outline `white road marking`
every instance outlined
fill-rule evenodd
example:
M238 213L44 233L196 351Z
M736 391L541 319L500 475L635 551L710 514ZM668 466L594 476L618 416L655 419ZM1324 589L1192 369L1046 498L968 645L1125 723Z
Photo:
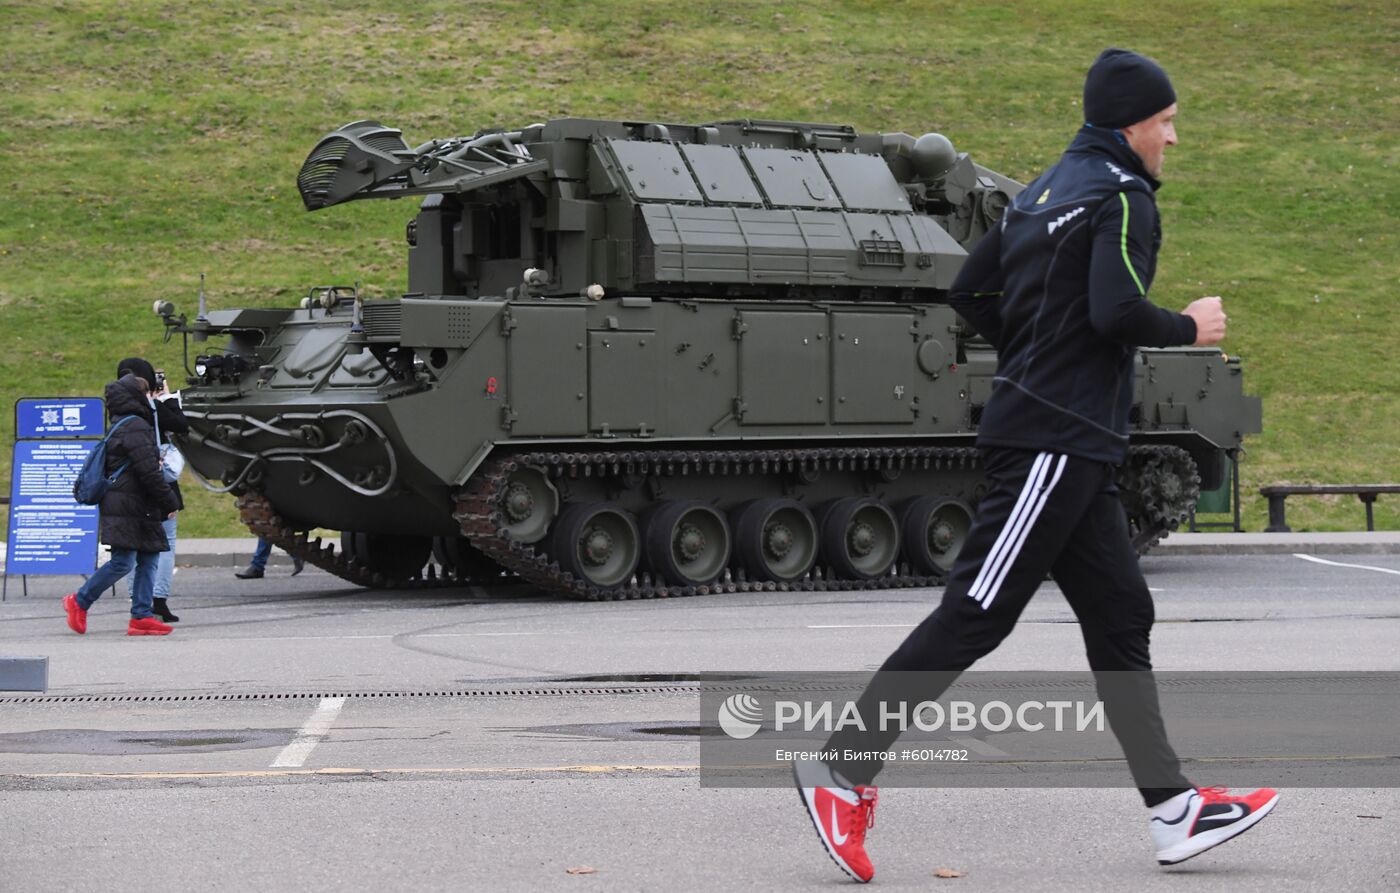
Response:
M1293 557L1307 561L1330 566L1367 570L1400 576L1400 570L1380 567L1331 561L1300 553L1294 553Z
M326 736L346 701L346 697L329 697L321 700L320 704L302 727L291 743L281 751L277 758L270 764L270 768L296 768L301 767L314 749Z
M529 631L513 631L511 632L485 632L463 633L448 633L408 634L408 638L455 638L478 637L497 637L522 636L544 634L539 632Z
M402 636L409 639L430 638L458 638L542 635L547 633L532 631L516 632L435 633L421 634L406 633L398 634L331 635L315 636L300 636L230 637L225 641L311 641L368 640L387 640Z
M914 624L834 624L830 625L809 625L805 628L812 629L865 629L888 628L902 628L906 629L911 628Z

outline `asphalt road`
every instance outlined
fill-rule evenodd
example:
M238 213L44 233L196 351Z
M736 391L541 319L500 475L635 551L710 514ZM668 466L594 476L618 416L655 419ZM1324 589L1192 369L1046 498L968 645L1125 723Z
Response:
M226 569L183 569L175 579L178 632L164 639L125 637L125 606L109 596L92 610L85 638L67 632L58 600L74 583L60 578L30 580L30 596L0 604L0 656L48 655L49 696L0 695L0 889L25 889L327 888L504 889L812 889L846 883L821 850L792 790L713 789L699 785L697 740L683 731L700 717L692 673L874 668L937 598L936 591L731 595L679 601L588 604L546 599L521 586L396 594L352 589L317 571L241 583ZM882 889L946 886L956 890L1400 890L1400 791L1388 789L1288 789L1277 812L1243 838L1170 871L1152 861L1145 816L1133 790L887 789L869 842ZM1153 556L1143 560L1158 606L1153 655L1160 670L1400 670L1400 555L1317 556L1328 562L1271 556ZM1010 638L979 669L1083 669L1082 645L1065 602L1047 585ZM934 880L939 866L965 872L956 880Z

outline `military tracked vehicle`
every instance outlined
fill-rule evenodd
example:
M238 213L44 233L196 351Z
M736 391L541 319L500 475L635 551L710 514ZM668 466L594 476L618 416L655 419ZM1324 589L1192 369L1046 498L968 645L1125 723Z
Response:
M202 300L194 320L158 303L168 331L197 342L184 404L192 425L184 453L208 487L235 494L251 531L349 581L387 587L522 579L570 598L606 599L690 595L735 590L865 588L937 584L961 548L983 486L975 437L997 358L944 302L966 254L1000 215L1021 184L979 165L939 134L861 133L849 126L753 120L697 125L562 119L408 146L399 131L368 120L332 131L313 148L297 180L308 211L357 200L423 197L407 228L408 292L393 299L366 299L350 286L313 287L297 307L208 310ZM1143 551L1185 518L1202 487L1215 488L1245 435L1260 430L1260 401L1243 394L1240 364L1213 349L1141 350L1137 370L1131 453L1121 472L1121 491L1136 547ZM339 544L306 537L314 527L342 531Z

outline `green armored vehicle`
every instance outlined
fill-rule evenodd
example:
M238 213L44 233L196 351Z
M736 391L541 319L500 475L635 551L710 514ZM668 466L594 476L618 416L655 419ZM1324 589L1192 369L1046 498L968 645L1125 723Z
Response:
M199 341L226 336L222 350L202 349L183 395L192 430L183 449L210 487L237 494L243 518L255 533L345 579L372 586L451 584L517 577L566 596L599 599L672 596L737 590L865 588L937 584L953 563L983 487L974 439L997 359L943 301L968 251L998 218L1020 185L973 162L939 134L859 133L847 126L750 120L694 125L565 119L409 147L397 131L370 120L348 124L319 141L297 180L309 211L357 199L424 197L407 230L409 291L399 298L367 300L345 287L313 288L299 307L204 311L192 321L159 304L168 329ZM1240 365L1214 349L1142 350L1136 385L1132 447L1120 481L1135 543L1143 551L1187 516L1201 487L1216 488L1244 435L1260 430L1260 401L1243 395ZM339 545L306 540L313 527L343 531Z

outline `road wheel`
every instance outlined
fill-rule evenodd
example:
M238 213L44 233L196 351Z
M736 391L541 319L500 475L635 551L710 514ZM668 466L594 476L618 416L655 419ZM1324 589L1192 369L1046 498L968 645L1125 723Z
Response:
M927 575L947 575L966 541L972 524L971 510L961 501L937 496L926 496L911 498L901 506L900 517L905 559L916 574Z
M893 565L899 553L900 540L898 523L892 511L879 500L872 497L844 497L825 504L820 515L822 558L843 579L868 580L883 576Z
M527 466L516 470L509 477L501 504L501 508L507 530L513 539L528 544L536 543L544 539L559 512L559 494L542 469Z
M724 515L707 504L697 500L682 500L662 503L647 513L644 523L644 556L649 569L667 583L674 585L706 585L718 579L729 562L730 550L730 529Z
M747 502L733 511L734 549L738 562L750 579L780 582L792 582L805 576L816 560L818 552L818 528L811 512L802 504L795 500L783 498L767 498Z
M631 513L610 502L590 502L567 505L554 525L551 543L551 553L562 569L599 588L612 589L627 584L633 576L639 561L641 549L637 523Z

